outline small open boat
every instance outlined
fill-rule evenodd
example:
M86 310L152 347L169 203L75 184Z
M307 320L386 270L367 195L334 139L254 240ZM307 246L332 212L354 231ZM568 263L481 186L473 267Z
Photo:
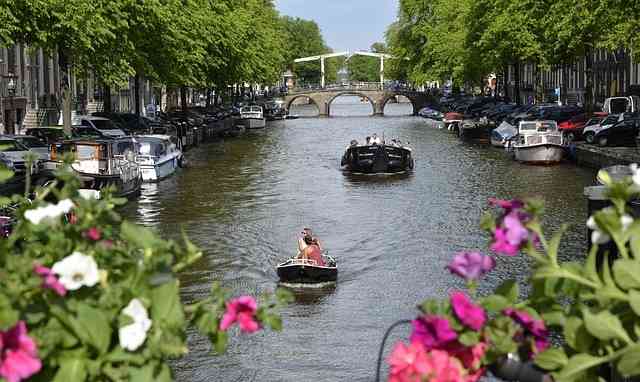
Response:
M326 264L324 266L318 265L315 260L307 259L303 259L295 257L291 258L277 266L277 273L281 282L295 284L305 284L331 282L336 282L338 274L337 264L334 258L327 255L323 255Z
M369 144L359 145L356 141L352 141L352 144L346 148L341 160L341 166L352 173L374 174L387 173L398 173L413 169L414 165L414 161L412 155L412 151L409 147L398 145L387 145L383 142L380 144Z

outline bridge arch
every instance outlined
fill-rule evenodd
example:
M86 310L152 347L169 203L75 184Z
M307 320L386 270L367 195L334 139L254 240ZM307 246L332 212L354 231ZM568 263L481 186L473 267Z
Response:
M292 97L288 99L285 105L285 110L291 110L291 107L294 101L301 98L305 98L309 100L317 109L319 114L323 113L322 112L320 101L319 101L309 94L300 94Z
M380 106L380 110L384 113L385 108L389 101L395 97L401 96L407 98L410 102L412 106L413 112L412 110L413 116L417 114L419 110L418 102L412 96L408 94L404 94L400 92L391 92L387 94L386 94L382 100L382 102Z
M368 95L362 92L355 90L346 90L344 91L340 91L335 94L331 95L326 102L327 111L327 115L330 116L331 106L334 100L342 96L355 96L363 98L366 98L369 102L372 108L372 115L376 114L376 100L373 99Z

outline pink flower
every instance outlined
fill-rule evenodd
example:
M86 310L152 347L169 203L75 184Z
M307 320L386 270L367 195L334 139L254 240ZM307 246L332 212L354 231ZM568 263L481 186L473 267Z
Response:
M99 241L101 238L101 232L98 228L94 227L90 228L84 233L84 236L90 240L95 241Z
M495 260L490 256L483 255L479 252L462 252L457 254L447 266L447 268L453 273L469 281L473 281L477 280L495 267Z
M460 360L465 369L470 371L474 370L478 370L482 365L482 358L487 350L488 346L485 342L480 342L470 348L459 343L447 349L450 355L454 356Z
M423 346L419 343L413 342L407 346L402 342L398 342L387 360L390 366L389 382L420 382L430 369L427 364L427 355Z
M37 357L37 348L35 343L27 334L27 330L24 321L19 321L14 327L6 331L0 331L0 376L10 382L17 382L30 377L36 373L41 369L41 361Z
M524 202L520 200L516 199L510 200L505 200L494 198L489 198L489 205L503 208L508 215L512 210L516 210L520 209L524 207Z
M445 318L437 316L425 316L412 321L413 330L410 337L411 342L418 342L425 346L426 351L434 349L441 349L457 339L457 334L451 327L449 321Z
M34 272L39 275L42 279L42 287L52 290L60 296L65 296L67 292L66 288L64 286L58 279L51 269L38 264L34 264Z
M460 362L457 358L451 356L446 351L438 350L433 350L427 355L428 379L429 382L468 382L464 375L466 374Z
M457 291L452 293L450 296L450 302L457 318L466 326L478 332L484 325L486 320L486 313L480 306L476 305L469 299L467 295L462 292Z
M235 322L237 321L241 330L247 333L252 333L259 330L260 326L256 319L257 303L253 297L249 296L243 296L231 300L226 303L226 310L220 323L220 330L225 331Z
M521 247L510 244L507 238L507 233L505 229L501 228L495 228L493 242L490 247L492 251L509 256L515 256Z
M524 329L526 335L528 334L533 336L535 345L535 353L543 351L549 347L548 337L549 333L543 321L541 320L536 320L524 311L516 310L512 308L505 308L502 313L511 318Z

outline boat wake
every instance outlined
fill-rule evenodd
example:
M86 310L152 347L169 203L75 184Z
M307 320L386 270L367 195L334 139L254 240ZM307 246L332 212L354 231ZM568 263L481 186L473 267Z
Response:
M297 283L279 282L278 285L284 287L292 289L312 289L316 290L334 287L337 285L337 281L328 281L330 282L307 283Z

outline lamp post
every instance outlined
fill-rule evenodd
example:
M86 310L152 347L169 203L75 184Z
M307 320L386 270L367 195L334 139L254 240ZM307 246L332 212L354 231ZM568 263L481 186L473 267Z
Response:
M15 124L13 120L15 113L13 103L13 99L15 95L16 87L16 83L15 78L13 73L9 73L7 77L8 78L7 85L7 89L9 97L10 103L10 110L8 116L9 116L8 121L9 126L7 126L7 132L11 134L15 134Z

